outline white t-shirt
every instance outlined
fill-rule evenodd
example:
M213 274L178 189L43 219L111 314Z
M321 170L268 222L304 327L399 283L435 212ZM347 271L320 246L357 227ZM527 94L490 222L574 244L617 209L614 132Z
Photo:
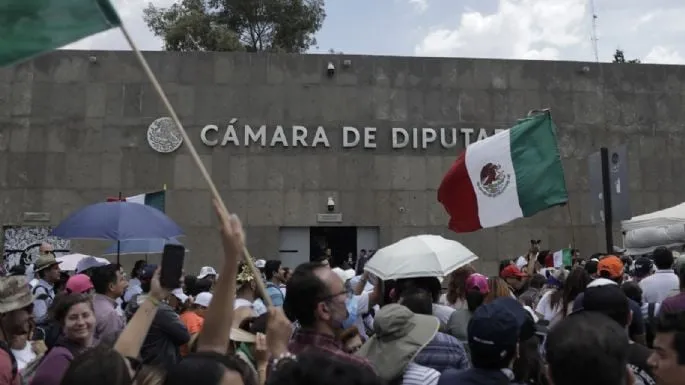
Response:
M235 298L234 303L234 310L241 307L249 307L253 309L255 316L259 316L267 312L267 309L262 300L258 299L253 302L251 302L243 298Z
M12 352L17 362L17 366L18 370L22 370L31 362L37 357L36 353L33 350L32 344L27 340L25 347L19 350L11 349Z
M667 270L658 270L652 275L640 281L639 285L643 293L643 303L659 303L668 297L673 290L679 290L679 277L670 269Z
M550 290L543 295L540 299L536 307L535 312L541 315L543 319L552 323L553 323L561 319L561 308L558 306L552 307L551 302L551 295L557 290Z
M450 317L455 310L455 309L449 306L437 304L433 304L432 307L433 315L443 324L448 324Z

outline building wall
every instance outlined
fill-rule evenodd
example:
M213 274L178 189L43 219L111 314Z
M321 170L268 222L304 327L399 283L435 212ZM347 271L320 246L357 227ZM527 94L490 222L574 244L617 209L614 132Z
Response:
M600 147L628 144L631 202L636 215L682 202L685 193L676 175L683 163L683 68L675 66L590 64L586 63L318 55L285 55L151 52L145 54L189 132L229 209L240 215L247 229L249 247L254 257L277 256L279 226L317 226L316 214L326 212L327 197L333 196L346 226L379 226L382 245L411 234L436 233L459 240L481 256L481 267L492 273L499 258L525 253L529 239L536 238L555 250L573 242L587 254L603 249L602 227L591 224L586 157ZM24 212L47 212L53 225L77 208L118 194L131 195L168 186L167 213L185 229L190 251L187 267L196 271L201 265L218 263L221 252L208 189L184 145L173 154L160 154L150 149L146 137L147 127L157 118L168 115L131 52L60 51L12 68L0 70L0 215L4 225L27 225ZM489 132L509 126L533 108L552 108L570 194L570 204L499 228L458 235L446 231L447 218L435 195L442 176L463 147L463 135L457 148L445 149L436 143L425 149L392 149L391 128L484 128ZM281 125L288 130L295 124L307 127L311 135L318 126L323 126L331 147L308 148L244 146L208 147L199 139L202 126L215 123L222 133L234 117L238 128ZM342 126L377 127L377 149L341 148ZM336 66L336 74L329 78L326 68L329 61Z

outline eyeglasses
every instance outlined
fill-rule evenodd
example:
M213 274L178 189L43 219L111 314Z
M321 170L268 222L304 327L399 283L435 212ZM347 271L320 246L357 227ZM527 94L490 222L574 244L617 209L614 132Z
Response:
M334 298L342 295L346 295L346 299L351 299L354 295L352 291L344 289L344 290L334 294L326 296L321 298L322 301L329 301Z

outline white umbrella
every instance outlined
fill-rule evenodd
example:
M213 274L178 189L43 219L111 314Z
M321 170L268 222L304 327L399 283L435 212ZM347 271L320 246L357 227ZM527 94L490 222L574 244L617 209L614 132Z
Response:
M109 261L107 259L94 257L87 255L76 253L57 257L56 259L60 264L60 269L63 271L73 271L77 270L77 265L83 260L87 258L95 258L96 261L102 264L109 264Z
M384 280L390 280L421 277L444 277L455 270L468 264L478 259L476 255L457 241L449 240L437 235L419 235L405 238L393 244L378 250L372 258L366 264L364 269Z

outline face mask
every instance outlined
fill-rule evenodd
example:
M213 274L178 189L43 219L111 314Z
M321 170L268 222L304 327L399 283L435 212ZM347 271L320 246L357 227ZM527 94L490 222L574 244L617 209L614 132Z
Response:
M357 317L357 296L353 296L346 300L347 317L342 323L342 329L346 329L354 325Z

